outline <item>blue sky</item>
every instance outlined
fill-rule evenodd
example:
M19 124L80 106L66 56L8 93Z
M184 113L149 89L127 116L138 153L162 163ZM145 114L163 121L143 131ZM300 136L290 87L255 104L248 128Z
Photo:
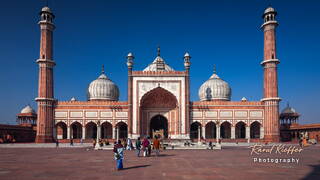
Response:
M259 101L262 97L262 68L260 64L263 57L263 33L260 29L262 22L261 15L270 2L278 12L277 47L278 57L281 62L278 67L279 79L279 93L282 100L280 110L289 102L301 114L300 123L319 123L318 112L320 104L320 74L319 70L320 60L320 26L319 22L320 14L320 1L312 0L301 1L297 0L280 0L276 1L248 0L193 1L189 0L135 1L115 0L111 1L91 0L50 0L49 5L56 16L54 22L57 28L54 33L54 59L57 64L54 73L55 97L59 100L68 100L73 96L80 100L86 100L86 91L88 84L100 74L102 64L104 64L107 76L119 86L120 92L120 100L127 101L127 71L125 57L129 51L135 54L134 70L141 70L154 60L157 46L161 45L161 55L170 66L177 70L184 70L182 56L187 50L192 57L191 74L191 101L198 101L198 90L202 83L210 77L213 71L213 65L216 64L218 75L223 79L228 82L232 89L232 100L237 101L244 97L252 101ZM12 0L1 2L0 11L0 59L1 63L0 70L0 111L1 115L0 123L15 123L15 116L25 105L29 104L36 108L34 99L37 95L37 89L38 67L35 61L39 56L39 28L37 24L39 10L45 5L45 1L37 0Z

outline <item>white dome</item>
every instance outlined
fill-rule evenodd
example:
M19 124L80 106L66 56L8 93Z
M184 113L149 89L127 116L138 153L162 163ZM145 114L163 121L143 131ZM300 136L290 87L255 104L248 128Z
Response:
M22 113L31 113L35 114L35 112L30 105L28 105L22 109L21 112Z
M242 97L241 101L247 101L247 99L248 98Z
M157 56L152 63L143 70L144 71L174 71L174 69L172 68L167 64L165 62L160 56Z
M199 90L199 97L200 101L220 100L226 101L230 101L231 97L231 89L228 84L228 83L219 78L219 77L215 72L210 78L209 80L202 84Z
M116 84L113 82L102 72L102 74L95 80L91 82L88 88L88 100L103 100L118 101L119 97L119 90Z
M52 13L49 7L46 6L42 8L41 12L47 12Z
M292 114L297 113L295 109L289 106L289 103L288 103L286 108L284 108L281 112L281 114Z
M273 7L269 7L265 9L264 14L271 13L269 12L274 12L275 13L276 12L274 8Z

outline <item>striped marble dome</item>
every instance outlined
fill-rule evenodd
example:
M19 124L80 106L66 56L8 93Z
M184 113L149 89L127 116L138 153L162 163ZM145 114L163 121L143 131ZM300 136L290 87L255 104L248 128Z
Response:
M208 79L205 83L204 82L201 86L198 93L200 101L210 101L215 100L230 101L231 97L231 89L228 84L228 83L224 81L214 72L214 74L210 77L209 81Z
M88 88L88 92L87 97L88 95L88 100L101 100L118 101L119 97L119 90L116 84L109 79L104 73L104 70L102 70L102 72L100 76L95 80L91 82Z

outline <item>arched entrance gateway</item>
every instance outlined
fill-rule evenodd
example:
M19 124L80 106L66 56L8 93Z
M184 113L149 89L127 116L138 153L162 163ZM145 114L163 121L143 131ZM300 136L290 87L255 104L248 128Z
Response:
M152 137L156 134L160 135L164 138L169 138L173 135L178 134L180 129L178 125L179 121L179 114L176 97L170 92L163 88L158 87L146 93L141 99L140 104L140 131L142 136L148 135Z
M153 117L150 122L150 137L155 137L155 135L157 135L161 138L168 138L168 121L164 116L160 115L157 115Z

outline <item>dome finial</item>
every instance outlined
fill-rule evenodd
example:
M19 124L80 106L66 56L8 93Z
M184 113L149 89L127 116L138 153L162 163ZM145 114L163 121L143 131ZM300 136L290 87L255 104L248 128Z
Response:
M160 46L158 46L157 49L157 56L161 57L160 56Z
M213 72L215 75L216 73L216 65L214 63Z
M102 67L101 74L105 74L104 67L104 65L102 65Z

